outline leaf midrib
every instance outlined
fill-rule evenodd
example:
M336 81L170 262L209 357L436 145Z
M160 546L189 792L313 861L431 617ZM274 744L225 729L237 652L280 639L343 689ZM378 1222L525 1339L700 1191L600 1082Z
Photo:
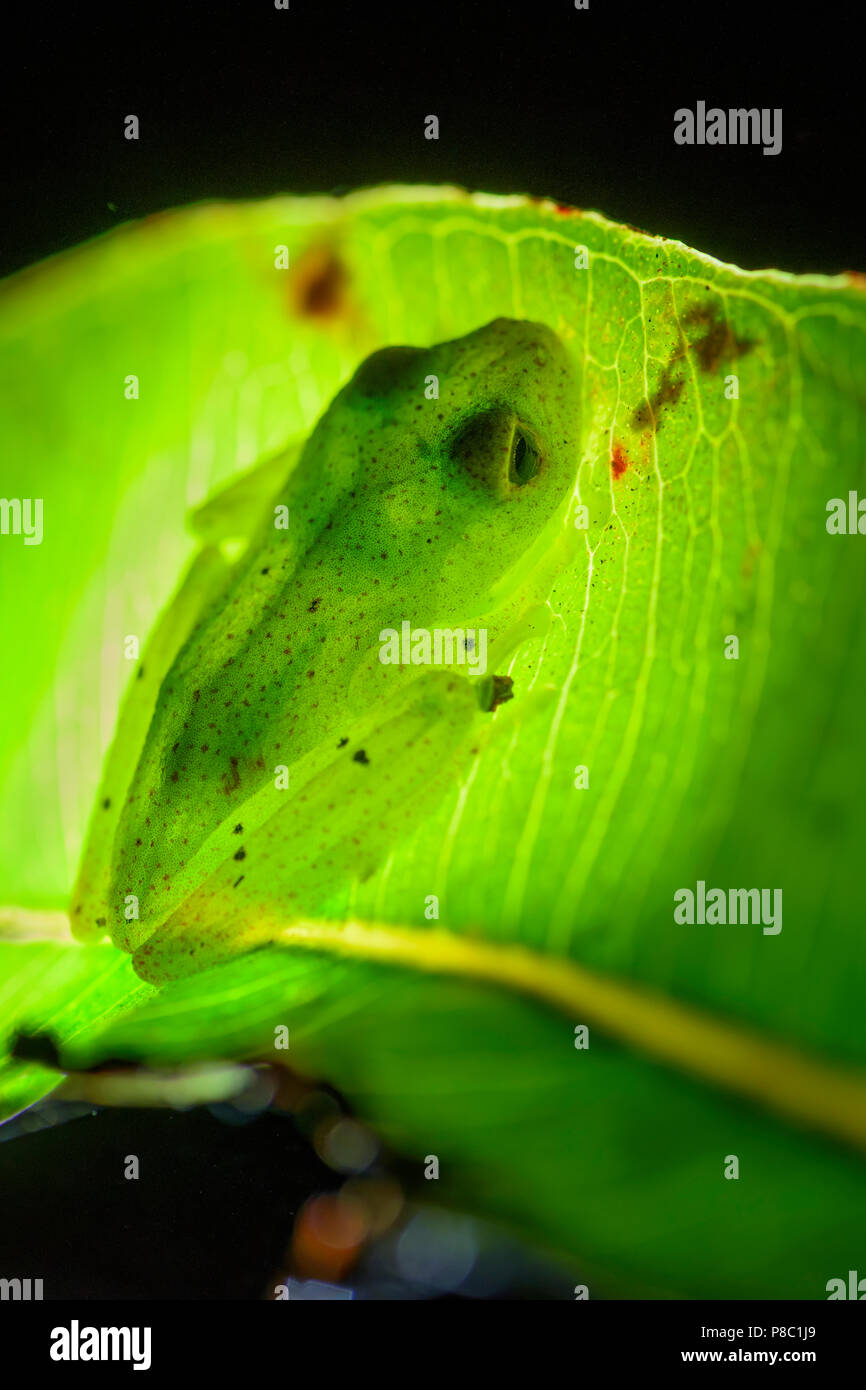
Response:
M590 970L574 961L447 932L349 920L345 923L303 922L272 930L272 943L472 979L534 997L580 1023L584 1023L670 1067L753 1102L811 1130L815 1130L861 1150L866 1150L866 1073L815 1059L779 1040L762 1038L753 1030L629 982Z

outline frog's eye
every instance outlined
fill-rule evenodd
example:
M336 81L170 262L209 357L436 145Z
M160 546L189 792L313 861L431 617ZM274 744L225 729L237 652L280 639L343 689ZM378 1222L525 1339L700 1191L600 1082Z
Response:
M500 496L507 497L536 478L542 469L542 456L532 433L526 429L510 409L498 407L477 414L457 432L451 446L451 456L464 473L475 478Z
M538 474L540 466L540 458L537 450L529 438L518 426L514 431L509 464L509 481L515 486L523 486Z

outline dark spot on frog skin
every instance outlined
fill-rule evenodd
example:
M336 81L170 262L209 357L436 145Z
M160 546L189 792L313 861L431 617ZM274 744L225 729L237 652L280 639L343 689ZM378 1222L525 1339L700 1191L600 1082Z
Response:
M233 756L230 759L230 771L223 774L222 781L223 792L227 795L229 795L240 786L240 777L238 769L238 758Z
M236 888L243 880L245 875L241 875L235 882L231 887Z
M111 805L111 798L105 798L102 803L102 808L105 810L109 809Z
M307 611L310 613L315 613L317 610L321 601L321 598L315 598L308 607Z
M242 861L246 856L246 851L242 846L233 856L234 860L238 861Z
M144 675L145 668L142 666L140 666L137 672L137 679L142 679Z
M96 920L96 925L100 927L105 927L107 924L107 920L105 917L101 917Z
M349 741L348 739L344 737L339 742L337 746L339 749L347 745Z
M243 832L243 826L239 823L234 827L233 834L239 834Z
M353 760L364 765L369 765L369 759L363 749L359 749L353 756Z

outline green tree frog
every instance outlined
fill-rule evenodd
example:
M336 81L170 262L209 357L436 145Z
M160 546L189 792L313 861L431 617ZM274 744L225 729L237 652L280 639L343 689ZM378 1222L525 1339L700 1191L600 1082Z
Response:
M147 980L174 978L277 935L281 926L312 912L327 916L329 898L354 876L366 877L477 756L508 683L495 673L546 594L538 577L567 510L576 470L579 391L574 363L558 337L545 325L501 318L458 339L427 348L389 347L367 358L324 413L301 450L260 466L200 511L196 527L207 542L152 635L122 709L91 824L71 908L73 929L82 940L109 933ZM494 673L473 679L465 666L433 669L380 661L380 633L408 621L414 629L485 629ZM229 564L226 541L242 535L246 545Z

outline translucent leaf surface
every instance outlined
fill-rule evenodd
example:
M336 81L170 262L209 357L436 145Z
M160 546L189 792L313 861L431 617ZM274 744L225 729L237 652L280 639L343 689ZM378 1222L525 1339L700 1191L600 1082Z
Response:
M866 664L863 538L826 533L827 502L862 487L866 440L866 300L857 278L744 273L673 243L551 205L438 190L388 190L339 202L291 200L179 212L121 231L6 283L0 305L3 495L44 497L46 539L36 548L3 536L0 575L8 690L0 733L3 901L41 908L65 902L128 667L121 654L124 634L146 635L194 548L183 513L254 462L304 433L363 355L383 343L429 344L462 334L499 315L546 321L565 341L582 373L581 449L575 460L572 524L586 506L588 524L551 587L548 623L519 649L510 668L515 690L471 774L399 844L377 874L326 903L329 915L398 926L418 943L417 962L382 963L361 943L356 961L277 955L260 1017L248 988L267 952L170 988L178 1012L130 1014L127 1041L134 1056L261 1045L266 1022L301 1020L302 1062L341 1086L411 1152L437 1151L434 1130L458 1157L463 1193L584 1257L617 1287L821 1297L826 1279L855 1265L863 1233L863 1183L837 1132L780 1115L736 1083L662 1058L663 1047L629 1037L602 1008L588 1053L570 1045L583 1008L537 991L531 1005L495 965L499 944L570 962L614 983L689 1009L689 1017L766 1039L843 1077L864 1064L864 948L858 900L865 813L857 755ZM673 893L697 884L783 890L782 930L675 923ZM459 984L459 941L483 940L487 983ZM446 948L437 962L423 947L426 896L437 895ZM720 1178L725 1153L741 1153L741 1182ZM126 374L140 375L141 399L124 399ZM274 247L289 246L290 269L274 270ZM760 1182L746 1182L748 1144ZM724 657L729 636L739 638L738 660Z

